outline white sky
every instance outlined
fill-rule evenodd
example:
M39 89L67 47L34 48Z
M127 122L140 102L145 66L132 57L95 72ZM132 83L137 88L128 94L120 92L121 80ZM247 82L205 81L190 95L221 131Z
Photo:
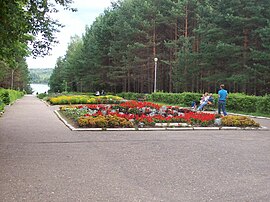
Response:
M59 20L61 24L65 25L65 27L61 29L59 33L56 34L59 43L54 46L51 51L49 56L43 57L45 58L39 57L35 59L31 57L27 58L28 68L54 68L56 63L57 58L65 55L71 36L77 35L80 36L85 32L86 25L91 25L99 15L103 13L106 8L110 7L111 3L116 0L74 0L72 7L79 9L75 12L60 10L58 14L53 14L57 16L55 18Z

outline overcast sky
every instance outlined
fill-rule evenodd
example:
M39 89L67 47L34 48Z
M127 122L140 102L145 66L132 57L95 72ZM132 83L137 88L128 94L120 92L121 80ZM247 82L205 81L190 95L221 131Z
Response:
M94 22L96 17L103 13L106 8L110 7L111 3L116 0L73 0L74 2L73 6L79 10L76 12L64 11L62 10L58 13L56 15L57 18L65 27L60 30L60 33L57 33L57 37L59 41L59 44L57 44L52 48L51 55L43 58L41 57L34 59L31 57L27 58L28 68L54 68L56 63L57 57L64 56L67 49L68 44L70 41L70 37L76 35L82 36L85 31L86 25L90 25Z

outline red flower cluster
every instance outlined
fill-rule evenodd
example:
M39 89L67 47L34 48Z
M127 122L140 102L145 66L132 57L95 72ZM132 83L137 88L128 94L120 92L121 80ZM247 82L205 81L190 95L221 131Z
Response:
M157 104L149 102L138 102L133 100L131 101L125 102L120 104L121 107L128 108L139 108L148 107L158 109L160 109L161 106Z
M201 121L201 122L212 121L215 119L215 114L205 113L201 112L201 113L190 112L185 114L185 119L189 120L189 121L193 119Z

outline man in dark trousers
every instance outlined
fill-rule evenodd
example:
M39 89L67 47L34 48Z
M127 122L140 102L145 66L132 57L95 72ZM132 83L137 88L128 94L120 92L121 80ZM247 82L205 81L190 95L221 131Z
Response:
M218 92L218 114L221 114L221 109L225 117L226 115L227 117L226 106L226 101L228 97L228 93L227 90L224 89L224 84L221 84L220 86L220 90Z

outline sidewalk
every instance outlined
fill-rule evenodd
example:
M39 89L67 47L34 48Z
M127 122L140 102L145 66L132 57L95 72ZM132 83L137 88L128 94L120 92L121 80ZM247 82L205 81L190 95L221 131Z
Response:
M7 107L4 114L0 119L0 125L1 143L9 142L31 142L54 141L63 141L72 138L70 130L66 127L62 123L55 115L48 106L47 106L37 98L31 95L28 95L17 101L11 106Z

